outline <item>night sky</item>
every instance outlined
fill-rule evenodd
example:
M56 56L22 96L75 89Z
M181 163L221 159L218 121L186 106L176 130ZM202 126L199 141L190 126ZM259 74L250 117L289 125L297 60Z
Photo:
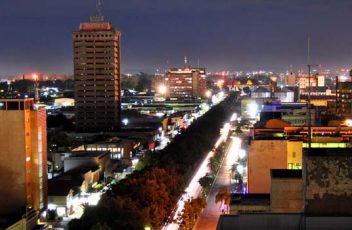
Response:
M321 64L326 68L351 67L352 59L352 0L347 0L103 0L103 10L106 20L111 21L117 29L122 32L122 69L124 73L142 71L153 73L158 69L162 71L169 66L181 66L186 54L191 64L197 66L198 61L210 71L227 70L263 70L284 71L292 64L294 69L305 68L307 61L307 37L310 33L311 41L312 64ZM0 77L5 77L10 74L21 74L34 72L63 73L73 73L71 32L78 29L79 23L89 20L89 16L95 14L95 0L0 0Z

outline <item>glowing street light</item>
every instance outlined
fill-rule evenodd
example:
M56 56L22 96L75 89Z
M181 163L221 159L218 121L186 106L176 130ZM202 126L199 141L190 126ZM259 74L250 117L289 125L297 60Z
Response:
M352 119L347 119L346 118L345 123L348 127L352 127Z
M242 148L239 152L239 157L240 159L244 159L246 155L245 149L244 151Z
M244 166L240 165L237 165L236 169L238 173L242 175L243 174L245 169L244 170Z
M37 82L39 77L38 76L36 73L33 73L32 76L33 80Z
M160 85L158 89L158 92L163 95L165 95L167 91L167 87L164 85Z
M205 96L208 98L210 98L212 94L213 93L209 90L208 89L205 93Z
M122 122L126 127L128 124L129 120L126 118L122 120Z

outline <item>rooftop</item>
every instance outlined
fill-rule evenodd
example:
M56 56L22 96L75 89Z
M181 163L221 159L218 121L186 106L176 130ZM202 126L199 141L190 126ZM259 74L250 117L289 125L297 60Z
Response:
M240 193L242 194L231 194L231 202L238 205L270 205L270 194L255 194L247 193L249 194L244 194Z
M271 169L271 177L274 178L302 178L302 170L298 170L280 169Z
M344 157L352 157L352 148L311 148L310 151L307 149L305 149L305 153L309 154L308 155L308 156L312 156L329 157L337 157L335 156Z
M48 196L67 196L69 193L71 189L78 189L82 184L84 179L83 175L87 172L91 171L95 171L100 168L97 166L87 166L85 167L81 167L78 169L74 169L52 179L48 180Z
M70 158L74 158L89 157L98 157L100 158L110 153L107 151L74 151L76 152L72 152L72 155L71 153Z
M114 29L111 23L109 22L85 22L80 24L80 31L99 31L108 30L112 30Z

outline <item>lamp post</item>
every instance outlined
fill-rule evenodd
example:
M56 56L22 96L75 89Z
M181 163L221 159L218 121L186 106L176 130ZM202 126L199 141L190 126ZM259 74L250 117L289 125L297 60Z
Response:
M158 92L165 98L167 91L167 87L164 85L160 85L158 89Z

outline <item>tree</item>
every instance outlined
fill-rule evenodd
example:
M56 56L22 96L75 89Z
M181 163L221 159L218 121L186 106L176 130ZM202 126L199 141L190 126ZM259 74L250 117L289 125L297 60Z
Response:
M177 218L180 224L180 230L192 230L202 210L206 205L206 201L202 198L198 197L200 198L193 199L190 201L186 201L182 213Z
M64 115L60 113L61 114L55 115L49 115L47 118L47 127L50 128L61 128L65 131L72 131L74 130L74 126L72 120L73 119L67 119Z
M211 186L212 182L213 182L214 178L209 176L210 175L207 175L199 179L199 183L203 188L204 189Z
M70 223L70 229L90 229L98 223L104 224L105 223L112 229L142 229L146 226L150 226L157 229L161 227L174 208L177 201L197 167L206 154L212 149L214 144L219 136L219 131L225 121L230 118L235 109L237 97L236 94L232 94L217 105L213 107L204 115L196 120L192 125L181 134L175 137L174 139L166 148L151 155L150 160L144 168L131 174L127 178L112 186L111 191L103 196L99 203L96 207L88 207L81 219ZM198 198L188 202L186 209L184 219L187 223L185 226L193 226L201 211L205 206L205 200ZM223 150L217 152L223 154ZM222 159L218 155L216 159Z
M128 89L135 89L138 83L136 76L132 75L131 76L123 75L122 74L121 81L121 87L123 90Z
M215 201L216 204L220 203L220 207L223 207L221 206L226 205L227 209L227 211L228 211L230 204L230 192L229 188L225 187L222 188L221 187L216 195L215 200Z
M151 88L151 76L145 73L141 72L138 77L139 79L138 78L138 83L136 87L136 91L142 92L143 91L149 91Z
M199 179L199 183L202 187L202 195L204 199L207 195L209 191L214 180L214 177L208 176L210 175L205 175L205 176Z

